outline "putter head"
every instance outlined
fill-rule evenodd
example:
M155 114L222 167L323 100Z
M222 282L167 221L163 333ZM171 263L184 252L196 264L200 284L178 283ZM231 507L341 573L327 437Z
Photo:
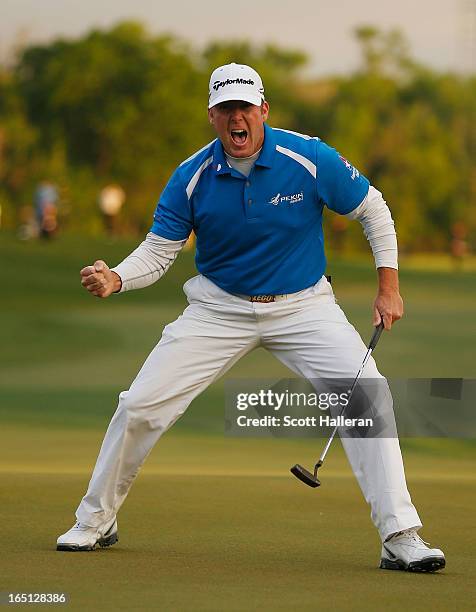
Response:
M307 470L299 464L296 464L290 469L291 473L304 483L313 488L319 487L321 483L315 475Z

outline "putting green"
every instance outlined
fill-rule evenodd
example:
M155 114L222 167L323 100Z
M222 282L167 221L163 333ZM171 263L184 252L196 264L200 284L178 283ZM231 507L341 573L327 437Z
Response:
M74 510L86 486L102 433L91 429L52 430L10 426L2 432L2 460L0 464L2 545L0 591L67 592L70 597L69 609L250 610L359 610L400 609L405 605L417 610L471 609L474 601L474 531L472 527L476 495L472 444L427 441L407 450L406 459L410 488L426 525L422 534L446 550L448 566L440 575L417 575L377 570L380 547L365 504L337 442L322 473L323 486L318 491L307 488L287 473L294 461L313 462L316 442L280 440L226 440L217 436L168 433L156 446L119 515L119 543L111 548L88 553L56 553L55 538L72 525Z
M152 288L103 301L94 300L80 288L78 269L100 257L114 264L135 247L135 240L106 245L101 241L66 235L51 243L20 243L3 233L0 248L0 286L6 287L0 305L0 591L68 592L71 610L251 611L264 610L472 610L476 599L474 513L476 505L475 444L468 441L404 440L406 468L411 492L425 524L422 535L446 551L448 566L440 575L417 575L377 570L381 547L364 502L337 441L322 472L322 488L313 491L289 475L289 467L298 461L310 467L322 447L322 440L224 439L222 383L211 386L154 449L119 515L119 543L112 548L83 554L57 553L55 538L72 525L77 504L83 495L119 390L126 388L167 322L180 314L185 302L180 285L194 273L191 253L182 254L168 275ZM462 271L409 269L402 265L402 292L406 300L406 318L380 341L376 358L383 373L390 377L474 376L476 274L474 270ZM370 309L375 290L375 272L370 261L334 262L328 268L341 305L366 339L371 333ZM256 351L234 367L229 377L287 377L290 373L263 351Z

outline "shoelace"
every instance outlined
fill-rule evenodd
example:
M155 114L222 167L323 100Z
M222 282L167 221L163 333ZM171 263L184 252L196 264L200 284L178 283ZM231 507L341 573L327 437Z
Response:
M87 530L91 529L91 527L87 525L82 524L81 522L77 522L74 527L75 528L79 530ZM107 529L110 529L114 523L112 523L110 527Z
M78 521L75 525L75 528L81 530L85 530L89 529L89 527L79 522Z
M394 535L392 539L399 536L403 536L401 535L407 536L416 543L419 544L423 544L427 546L430 546L430 544L422 539L414 529L408 529L400 532Z

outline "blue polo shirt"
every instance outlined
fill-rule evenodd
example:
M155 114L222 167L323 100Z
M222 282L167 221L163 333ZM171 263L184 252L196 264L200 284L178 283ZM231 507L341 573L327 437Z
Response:
M265 136L262 150L248 177L230 167L226 160L221 142L217 139L183 162L175 171L162 193L155 212L151 232L171 240L185 240L193 229L196 235L196 266L198 271L227 292L250 295L293 293L315 284L324 273L326 266L322 225L322 214L324 205L340 214L347 214L360 204L368 193L369 182L348 161L319 139L271 127L265 125Z

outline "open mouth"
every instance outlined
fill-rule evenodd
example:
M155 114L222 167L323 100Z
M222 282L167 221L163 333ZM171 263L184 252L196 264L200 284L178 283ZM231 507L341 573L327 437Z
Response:
M246 143L247 137L248 134L246 130L242 129L238 129L240 130L231 130L231 138L234 144L238 145L242 145Z

